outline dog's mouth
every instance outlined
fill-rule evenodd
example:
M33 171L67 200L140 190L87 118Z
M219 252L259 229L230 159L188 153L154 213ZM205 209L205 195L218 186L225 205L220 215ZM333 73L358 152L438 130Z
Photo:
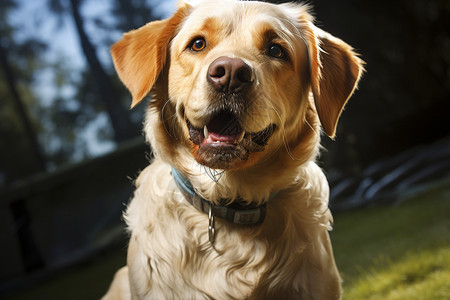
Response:
M192 125L190 121L186 117L186 123L189 130L190 139L196 146L195 157L198 162L211 168L220 169L228 169L247 160L251 152L259 152L263 151L276 126L271 124L261 131L255 132L247 132L242 128L236 115L231 112L225 111L221 111L213 116L207 124L202 128L197 128Z

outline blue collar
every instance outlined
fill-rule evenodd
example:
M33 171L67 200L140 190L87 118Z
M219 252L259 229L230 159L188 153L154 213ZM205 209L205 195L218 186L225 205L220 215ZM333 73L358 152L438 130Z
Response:
M266 213L266 203L258 206L256 205L242 205L238 201L228 205L216 205L198 195L195 191L190 181L176 169L172 167L172 175L177 186L187 201L200 211L210 215L210 221L212 216L216 216L235 224L252 225L261 224L264 220ZM278 192L270 194L269 201L273 200L278 194Z

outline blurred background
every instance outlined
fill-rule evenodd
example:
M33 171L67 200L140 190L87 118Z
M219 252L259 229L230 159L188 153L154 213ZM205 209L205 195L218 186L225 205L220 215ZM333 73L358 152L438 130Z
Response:
M150 151L141 134L144 103L129 111L130 96L115 74L109 52L110 45L119 39L122 33L141 26L149 21L169 16L175 10L175 1L129 0L0 0L0 295L10 293L88 260L125 247L126 239L121 214L132 192L134 178L148 163ZM324 137L325 149L319 162L326 172L332 188L331 207L336 213L374 204L395 202L399 194L418 190L450 178L450 0L359 1L355 0L310 0L318 26L352 45L366 63L367 72L343 114L334 141Z

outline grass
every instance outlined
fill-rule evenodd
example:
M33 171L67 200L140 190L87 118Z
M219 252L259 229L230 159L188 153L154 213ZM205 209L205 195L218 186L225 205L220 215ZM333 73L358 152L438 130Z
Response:
M408 254L405 258L395 262L390 262L385 266L378 266L372 267L358 280L353 285L349 287L345 296L346 299L438 299L450 299L450 249L443 248L416 254Z
M98 300L105 294L113 278L115 271L126 264L126 249L120 249L99 255L82 264L54 274L50 278L46 278L44 281L40 280L36 283L15 293L5 298L0 297L1 299L16 300L58 300L62 299L67 300Z
M450 299L450 187L448 183L446 185L432 189L403 201L401 205L379 207L347 212L335 215L335 223L334 230L331 235L337 264L344 281L344 299L381 299L386 300L393 299Z
M337 264L344 281L344 300L376 299L389 300L401 299L418 300L450 299L450 182L439 187L433 188L405 200L400 205L382 206L357 210L336 214L334 230L331 234ZM106 290L114 273L125 261L125 251L121 250L104 255L82 265L55 276L49 280L12 295L8 299L20 300L29 299L99 299Z

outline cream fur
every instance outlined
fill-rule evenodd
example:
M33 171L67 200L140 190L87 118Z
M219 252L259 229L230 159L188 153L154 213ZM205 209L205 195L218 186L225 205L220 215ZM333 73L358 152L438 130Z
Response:
M331 228L332 217L328 207L329 188L324 174L315 163L319 150L321 123L328 135L333 136L341 110L352 93L362 71L362 63L347 44L326 34L315 26L306 6L290 4L276 5L258 2L240 2L233 0L201 0L190 3L180 2L178 12L168 20L153 22L128 34L111 49L118 74L133 96L133 105L137 105L151 88L152 96L147 113L144 131L154 153L154 160L138 177L134 196L124 216L131 236L126 267L118 272L105 299L339 299L341 294L340 278L335 264L328 232ZM223 56L242 59L251 66L255 81L245 96L249 102L239 120L246 132L257 132L274 123L276 128L263 151L251 153L246 161L236 160L225 166L226 171L218 183L212 181L198 162L195 145L190 141L186 118L199 129L208 123L205 116L217 100L206 79L207 67L216 59ZM265 203L271 193L278 191L278 196L267 204L267 215L262 225L250 226L236 225L216 217L216 240L213 245L208 239L208 217L186 201L174 183L171 173L171 165L188 177L197 192L215 204L222 198L233 200L240 197L249 203ZM290 60L275 60L265 53L267 39L284 47ZM185 46L198 35L207 39L206 51L194 53ZM320 49L332 49L326 54Z

